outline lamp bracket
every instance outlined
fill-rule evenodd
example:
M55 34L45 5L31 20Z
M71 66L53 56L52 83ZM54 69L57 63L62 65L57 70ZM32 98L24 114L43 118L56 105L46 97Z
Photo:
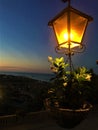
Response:
M69 49L67 48L61 48L60 46L56 46L55 50L56 52L56 53L68 55L71 54L69 55L74 55L76 53L83 53L85 51L86 47L85 45L81 45L81 47L79 48L72 48L69 52Z

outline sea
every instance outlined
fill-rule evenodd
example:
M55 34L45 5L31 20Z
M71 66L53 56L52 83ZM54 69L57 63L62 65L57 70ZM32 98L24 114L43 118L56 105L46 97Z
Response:
M42 81L46 81L49 82L51 78L55 77L54 76L53 74L43 73L37 73L23 72L7 72L3 71L5 72L0 71L0 74L3 74L17 76L23 76L27 77L38 80Z

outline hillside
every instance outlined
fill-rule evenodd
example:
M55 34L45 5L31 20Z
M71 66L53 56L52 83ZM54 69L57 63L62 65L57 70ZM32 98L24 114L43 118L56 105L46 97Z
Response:
M38 111L45 108L44 107L43 101L46 95L45 96L48 86L49 88L49 83L44 81L41 81L25 77L21 76L4 75L0 75L0 106L0 115L9 114L10 114L22 111L25 112Z

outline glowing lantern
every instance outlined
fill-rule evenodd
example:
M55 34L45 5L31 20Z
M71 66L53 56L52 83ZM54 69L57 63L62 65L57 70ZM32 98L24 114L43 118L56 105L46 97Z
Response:
M70 48L70 49L79 47L79 49L82 45L83 46L82 42L84 34L85 33L88 22L93 20L93 18L92 17L87 15L83 13L78 10L75 9L70 6L66 8L62 11L49 22L48 25L53 27L55 35L56 35L57 43L58 41L58 46L61 48Z

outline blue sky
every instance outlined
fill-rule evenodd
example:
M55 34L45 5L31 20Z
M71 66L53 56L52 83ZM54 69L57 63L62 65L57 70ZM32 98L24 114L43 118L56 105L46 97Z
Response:
M49 65L47 58L49 56L58 57L62 56L55 52L56 40L53 33L53 30L47 25L50 20L58 13L64 8L67 7L67 3L60 2L62 1L60 0L0 0L0 70L4 71L17 71L42 72L46 73L50 72ZM96 60L98 60L98 31L97 27L98 22L98 18L97 14L98 10L97 4L98 6L98 1L96 0L94 2L91 0L72 0L71 5L75 8L87 14L92 16L95 20L89 24L84 38L84 42L86 45L86 51L83 53L74 55L73 58L73 62L74 66L86 66L90 68L93 68L95 72L98 72L98 67L96 64ZM66 60L66 56L63 55L65 58Z

